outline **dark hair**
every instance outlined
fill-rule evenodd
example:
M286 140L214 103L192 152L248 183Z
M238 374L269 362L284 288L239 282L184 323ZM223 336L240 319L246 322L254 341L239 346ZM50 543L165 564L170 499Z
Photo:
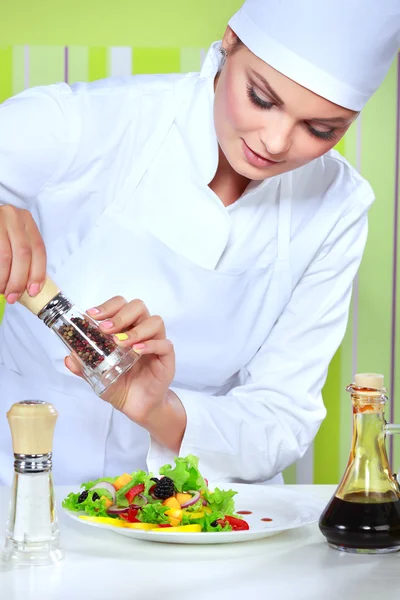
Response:
M244 45L240 38L237 35L235 39L235 40L230 46L230 52L234 52L240 47Z

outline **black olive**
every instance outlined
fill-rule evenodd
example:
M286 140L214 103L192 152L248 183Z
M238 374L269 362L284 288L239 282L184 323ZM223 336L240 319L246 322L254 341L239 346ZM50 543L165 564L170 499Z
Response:
M216 519L215 521L213 521L210 525L213 527L217 527L218 525L218 523Z
M84 490L80 495L77 502L80 503L84 502L87 498L89 493L87 490Z
M93 501L95 501L99 499L100 499L100 497L98 493L96 492L94 492L92 498Z

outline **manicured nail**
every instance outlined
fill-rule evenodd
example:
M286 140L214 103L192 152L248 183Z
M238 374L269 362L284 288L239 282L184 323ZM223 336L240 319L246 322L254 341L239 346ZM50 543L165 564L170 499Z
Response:
M87 312L90 315L96 315L100 313L101 311L97 308L90 308L92 309L88 309Z
M40 288L40 284L36 283L33 283L29 286L28 291L29 296L33 297L37 295L39 292Z
M19 294L17 293L11 293L13 294L9 294L6 298L8 304L13 304L18 300L19 296Z
M101 323L101 326L106 329L110 329L114 327L114 325L112 321L106 320Z
M125 341L129 339L129 336L125 333L119 333L114 336L120 341Z
M140 343L135 345L134 344L133 348L135 351L136 352L139 354L143 351L142 350L146 348L146 344L142 343Z

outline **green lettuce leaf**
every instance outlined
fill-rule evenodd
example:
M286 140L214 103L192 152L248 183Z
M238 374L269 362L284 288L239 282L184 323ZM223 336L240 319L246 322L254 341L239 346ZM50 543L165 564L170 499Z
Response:
M235 511L235 506L233 497L238 493L232 490L225 491L218 488L215 488L214 492L206 491L204 495L205 499L207 500L212 511L220 512L224 515L233 515Z
M81 485L80 487L86 489L84 490L89 490L95 485L100 482L107 482L113 484L117 477L112 478L110 477L103 477L94 481L90 481L82 484Z
M96 489L94 492L89 494L87 498L83 502L77 503L81 493L71 493L66 497L62 503L62 505L65 509L76 512L84 511L88 514L92 516L96 516L100 517L103 516L108 517L105 500L100 498L94 501L92 499L93 493L98 491Z
M191 490L197 491L206 490L207 488L206 483L198 468L198 463L199 459L193 455L190 454L185 457L174 457L175 466L174 468L169 464L162 466L159 471L161 475L171 478L174 482L175 487L179 492L183 492Z
M232 531L232 527L228 523L224 526L214 523L219 519L224 519L224 514L220 512L214 512L210 514L206 514L202 517L197 519L190 518L190 513L184 512L182 519L182 525L196 524L200 524L203 532L225 532Z
M97 492L97 493L100 497L103 496L111 500L113 500L113 496L112 495L107 489L101 488L96 488L93 492Z
M186 508L185 507L185 511L194 512L198 512L202 511L204 507L201 498L199 501L192 505Z
M168 509L168 507L162 505L162 501L158 501L151 504L146 505L140 509L137 515L138 520L145 523L155 523L159 524L169 523L169 518L164 514Z
M80 506L77 501L79 497L80 493L71 493L63 500L62 504L63 508L64 508L70 511L75 511L82 510L78 507Z

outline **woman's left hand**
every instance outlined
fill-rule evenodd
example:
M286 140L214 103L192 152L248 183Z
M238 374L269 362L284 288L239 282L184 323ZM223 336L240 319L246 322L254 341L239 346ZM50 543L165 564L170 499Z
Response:
M168 390L175 373L175 355L173 345L166 337L165 324L160 316L150 316L148 309L142 301L136 299L128 303L123 297L114 297L103 304L86 312L95 320L101 321L100 326L101 330L109 334L123 334L120 339L114 338L118 345L125 347L131 347L141 355L140 359L125 375L120 377L101 397L138 424L146 427L147 422L151 421L153 413L163 408L164 404L168 402ZM79 363L71 355L65 359L65 364L70 371L79 376L83 377Z

